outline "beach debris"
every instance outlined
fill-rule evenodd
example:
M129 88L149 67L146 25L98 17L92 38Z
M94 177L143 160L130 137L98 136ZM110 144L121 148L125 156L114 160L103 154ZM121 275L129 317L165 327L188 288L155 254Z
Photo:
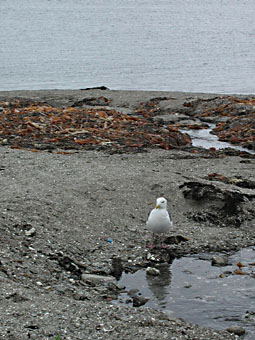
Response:
M189 136L169 127L166 125L162 126L156 122L154 123L151 118L150 111L140 110L138 116L135 111L133 115L128 115L117 111L108 107L110 100L104 97L94 98L87 98L75 103L72 107L61 108L52 106L46 103L40 102L34 102L30 100L16 100L12 103L0 102L4 110L0 114L0 130L1 138L7 140L7 143L13 148L27 148L33 151L43 150L52 151L56 149L68 150L73 149L85 149L108 150L112 152L133 151L141 151L148 147L158 147L167 150L187 145L191 145L191 140ZM82 107L89 104L91 107ZM101 107L96 107L99 103Z

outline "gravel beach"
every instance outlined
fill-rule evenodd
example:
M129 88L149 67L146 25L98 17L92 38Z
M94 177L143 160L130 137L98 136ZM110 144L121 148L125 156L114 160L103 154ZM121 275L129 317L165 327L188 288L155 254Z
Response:
M189 254L222 252L226 254L254 244L255 238L255 213L254 209L255 187L255 159L253 155L230 152L217 154L198 148L177 148L170 150L158 148L147 148L140 152L127 152L115 153L93 150L73 150L66 154L43 150L32 152L28 149L11 149L2 138L0 172L1 185L0 244L0 339L68 339L72 340L97 339L126 339L218 340L235 339L235 335L225 331L203 328L157 310L146 308L146 304L140 307L119 306L112 302L124 287L119 287L116 280L123 270L130 271L156 265L160 262L171 262L174 258ZM159 103L164 116L169 112L184 113L184 103L196 100L214 98L216 94L173 93L165 92L119 91L93 89L77 91L69 90L0 92L0 101L10 102L18 98L40 101L56 107L66 107L88 98L87 107L99 108L102 103L97 98L104 97L110 99L109 106L113 109L130 115L142 103L148 102L155 98L166 98ZM149 212L154 207L156 198L166 196L174 225L168 239L169 249L148 249L147 244L152 238L145 224Z

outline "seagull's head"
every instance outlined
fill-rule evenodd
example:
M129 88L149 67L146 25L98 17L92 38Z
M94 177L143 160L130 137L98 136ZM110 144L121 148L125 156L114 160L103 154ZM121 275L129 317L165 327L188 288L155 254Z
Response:
M167 207L167 200L163 197L159 197L161 198L157 198L156 203L156 209L166 209Z

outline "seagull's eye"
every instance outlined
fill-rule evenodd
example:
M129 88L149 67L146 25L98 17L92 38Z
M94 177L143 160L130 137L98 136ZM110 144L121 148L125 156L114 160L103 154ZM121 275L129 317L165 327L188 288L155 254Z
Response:
M162 204L166 202L164 200L160 202L162 203Z

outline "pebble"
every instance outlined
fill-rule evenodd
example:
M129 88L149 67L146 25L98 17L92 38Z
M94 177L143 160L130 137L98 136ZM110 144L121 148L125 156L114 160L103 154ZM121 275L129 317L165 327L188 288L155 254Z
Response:
M187 284L183 287L186 288L187 288L187 289L192 287L192 285L191 284Z
M94 284L103 283L114 282L115 280L116 279L112 276L107 276L92 274L85 274L85 273L81 275L81 280L85 282L89 282Z
M30 228L32 229L26 230L25 231L25 235L29 237L32 236L34 236L36 233L36 231L34 227Z
M1 142L2 145L7 145L8 143L8 139L3 139Z
M234 333L236 335L240 336L245 334L245 329L243 327L236 325L234 325L226 329L229 333Z
M211 261L212 266L226 266L228 263L228 259L226 257L220 256L214 256L212 259L212 263Z
M146 272L147 276L148 275L156 276L160 274L160 270L156 268L151 267L147 267Z

